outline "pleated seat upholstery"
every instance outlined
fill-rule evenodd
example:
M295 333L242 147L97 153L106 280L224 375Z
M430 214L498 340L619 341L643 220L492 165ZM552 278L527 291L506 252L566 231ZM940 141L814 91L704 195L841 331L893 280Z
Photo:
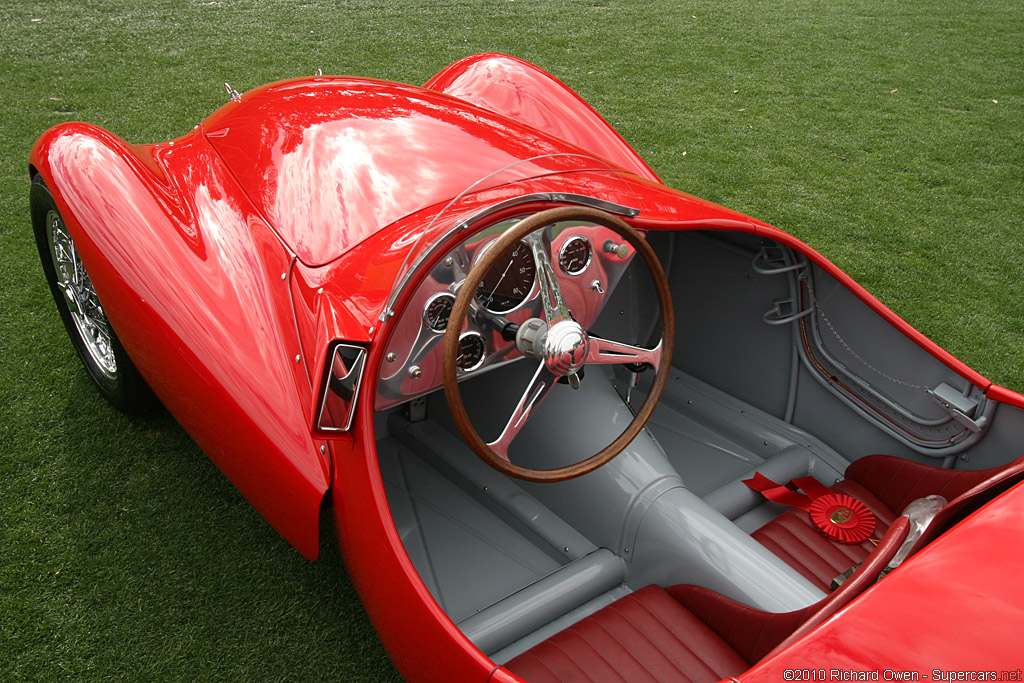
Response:
M664 589L653 584L619 599L537 645L505 664L505 668L529 683L711 683L742 674L759 660L823 623L872 583L906 537L909 526L907 518L899 518L857 572L838 590L813 605L789 613L773 613L753 608L698 586L680 585Z
M875 546L869 539L860 544L845 544L831 541L815 529L807 512L797 508L791 508L753 533L752 537L766 547L823 591L829 592L832 579L865 559ZM883 535L897 515L877 497L862 485L848 478L829 488L834 492L849 495L864 503L875 514L876 528L871 538L878 539Z
M891 456L875 455L859 459L848 467L843 480L830 487L832 491L852 496L867 505L876 517L876 530L872 537L879 540L899 513L913 500L929 495L940 495L950 502L945 515L947 527L1020 479L1024 473L1024 456L1006 466L976 471L950 470L917 463ZM825 592L831 590L832 579L865 559L875 546L870 539L859 545L842 544L828 539L814 528L806 511L792 508L754 532L751 536Z
M713 682L739 674L749 668L749 664L724 640L662 588L652 585L623 597L582 621L564 630L510 662L506 667L531 683L564 683L568 681L600 681L610 683L661 683L669 681Z

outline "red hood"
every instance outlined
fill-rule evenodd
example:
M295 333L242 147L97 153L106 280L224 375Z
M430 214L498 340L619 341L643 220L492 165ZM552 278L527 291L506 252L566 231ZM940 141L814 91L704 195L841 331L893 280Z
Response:
M491 185L553 172L612 167L610 163L585 157L579 148L523 124L449 96L415 87L362 79L319 77L278 82L251 91L212 114L203 124L204 133L253 201L301 260L311 266L326 264L389 224L420 209L452 199L486 176L524 159L534 159L517 166L514 174L500 174L489 181Z

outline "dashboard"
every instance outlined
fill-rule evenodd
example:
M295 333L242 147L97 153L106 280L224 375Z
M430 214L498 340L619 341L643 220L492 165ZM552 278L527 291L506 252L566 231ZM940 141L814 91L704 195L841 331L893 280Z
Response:
M544 227L510 246L484 275L478 287L459 336L457 372L460 378L472 376L521 358L515 343L501 334L506 324L520 325L530 318L544 318L533 248L546 250L563 296L573 317L586 329L593 325L634 254L634 249L610 228L586 222L566 221ZM502 233L527 216L519 216L495 223L473 235L447 253L419 285L405 308L397 317L396 328L385 351L374 409L382 410L442 387L442 344L455 298L470 269Z

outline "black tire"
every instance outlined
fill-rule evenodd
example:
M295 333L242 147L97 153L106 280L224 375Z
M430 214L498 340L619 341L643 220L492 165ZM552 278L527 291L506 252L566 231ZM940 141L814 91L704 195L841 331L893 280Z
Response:
M125 413L136 414L147 411L157 404L156 398L126 353L104 312L89 278L79 260L73 243L51 193L42 178L36 174L32 181L29 200L33 229L43 269L58 311L73 345L89 376L102 395L112 406ZM68 272L77 269L78 279Z

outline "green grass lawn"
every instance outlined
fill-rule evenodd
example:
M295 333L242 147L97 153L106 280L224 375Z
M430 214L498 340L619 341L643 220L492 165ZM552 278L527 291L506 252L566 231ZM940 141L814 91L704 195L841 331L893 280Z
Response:
M568 83L603 114L669 184L762 219L799 236L832 259L913 325L995 382L1024 391L1024 4L1017 0L818 1L607 0L369 1L97 0L0 1L0 489L0 680L111 679L172 680L397 680L341 566L328 527L321 561L309 564L276 535L165 413L129 420L108 408L90 386L64 333L39 269L28 218L27 154L37 135L66 119L94 122L133 142L160 142L183 134L225 101L224 81L239 90L316 70L422 83L443 66L474 51L501 51L533 61Z

